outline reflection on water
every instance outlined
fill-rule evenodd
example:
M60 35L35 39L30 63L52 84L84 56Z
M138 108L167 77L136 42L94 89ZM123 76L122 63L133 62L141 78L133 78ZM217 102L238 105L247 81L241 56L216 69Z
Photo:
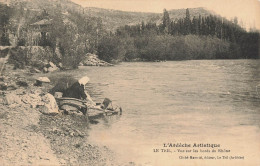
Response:
M115 151L122 160L131 161L142 164L147 163L154 165L173 165L177 163L187 165L195 165L193 164L206 165L233 164L244 165L260 163L260 161L256 156L260 154L260 136L259 132L260 126L260 99L256 92L256 87L260 82L259 72L258 68L259 60L207 60L203 61L186 61L155 63L123 63L114 67L82 67L76 73L76 77L80 77L87 74L90 78L90 82L87 87L96 102L100 102L106 97L110 98L121 105L123 109L123 117L110 117L100 120L99 124L92 126L92 128L89 139L99 144L108 146ZM152 149L161 147L164 142L186 142L219 143L224 148L231 149L231 154L235 154L246 155L246 159L242 163L238 161L220 161L216 162L208 161L195 161L189 162L181 160L177 160L178 155L172 154L153 154Z

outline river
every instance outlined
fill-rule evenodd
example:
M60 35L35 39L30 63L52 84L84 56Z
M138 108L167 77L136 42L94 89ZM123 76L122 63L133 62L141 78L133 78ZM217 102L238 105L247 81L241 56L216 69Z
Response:
M106 97L111 99L123 108L123 115L104 118L98 120L99 123L91 126L89 139L98 144L106 146L113 150L121 161L145 165L201 165L259 165L260 143L260 96L257 94L256 87L260 82L260 77L259 60L194 60L190 61L175 61L154 63L142 62L122 63L113 67L80 67L75 73L76 78L86 75L90 78L87 88L95 102L101 102ZM219 144L221 149L231 150L229 153L220 153L216 154L208 153L202 153L198 154L190 153L180 153L176 152L177 148L170 148L173 153L154 152L154 149L162 149L164 143L200 143ZM180 159L180 156L191 156L189 155L198 156L244 156L244 160L212 160L208 159L200 160Z

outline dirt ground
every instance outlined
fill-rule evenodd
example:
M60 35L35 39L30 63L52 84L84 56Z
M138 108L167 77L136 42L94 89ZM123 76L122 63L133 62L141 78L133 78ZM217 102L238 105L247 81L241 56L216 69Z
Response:
M11 65L7 65L3 76L1 76L0 84L8 88L0 90L0 161L1 165L73 165L122 165L117 163L113 152L106 147L100 147L88 141L88 132L91 122L86 116L74 114L68 115L59 114L54 116L52 115L45 115L41 113L32 102L25 100L27 96L35 96L43 94L47 92L51 85L46 85L42 87L34 87L35 78L39 77L39 73L31 73L29 69L17 70L13 70ZM14 99L14 103L10 104L4 103L4 96L9 94L12 94L18 98L19 102ZM19 81L28 83L26 84L16 84ZM37 102L36 98L33 102Z

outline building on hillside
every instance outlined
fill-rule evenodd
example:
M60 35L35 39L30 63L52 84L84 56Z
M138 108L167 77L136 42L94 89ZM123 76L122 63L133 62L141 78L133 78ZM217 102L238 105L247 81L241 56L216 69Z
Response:
M51 30L52 20L50 19L44 19L29 25L28 36L27 45L34 46L44 45L44 41L45 42L48 40L49 34Z

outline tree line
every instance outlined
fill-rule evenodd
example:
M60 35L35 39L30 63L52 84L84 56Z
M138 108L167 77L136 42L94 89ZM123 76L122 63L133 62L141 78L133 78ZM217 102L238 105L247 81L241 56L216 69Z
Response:
M110 43L105 42L100 45L99 54L107 60L115 58L120 58L127 61L138 60L148 61L161 60L176 60L199 59L227 59L250 58L259 58L259 33L255 32L248 32L238 25L237 17L233 21L229 21L225 18L211 15L203 17L200 16L191 18L189 11L189 9L186 9L186 17L175 20L171 20L168 12L164 9L162 20L162 23L158 25L155 23L150 22L129 26L119 27L113 35L109 35L111 39L104 38L104 40L113 41L114 45ZM114 53L110 51L114 49ZM107 53L106 50L110 50Z
M258 58L259 50L259 32L248 32L238 25L237 19L230 21L221 17L211 15L203 17L201 16L191 18L188 8L186 11L186 17L173 20L172 21L167 10L163 10L163 14L160 25L153 22L142 22L136 25L127 25L120 27L114 32L108 32L103 24L101 19L96 17L87 17L83 14L79 12L67 9L65 14L61 7L57 5L54 10L50 10L46 9L41 12L36 12L28 10L24 10L23 5L14 9L4 5L0 5L0 11L1 26L0 24L1 45L10 45L8 33L18 33L18 45L22 46L26 46L31 24L44 19L52 20L50 31L43 36L39 42L39 46L47 46L52 48L54 53L58 49L63 56L53 60L57 63L62 62L63 64L76 68L84 55L89 52L97 54L102 59L108 62L129 61L185 60L196 59L227 59L250 58ZM10 18L17 21L10 22Z

